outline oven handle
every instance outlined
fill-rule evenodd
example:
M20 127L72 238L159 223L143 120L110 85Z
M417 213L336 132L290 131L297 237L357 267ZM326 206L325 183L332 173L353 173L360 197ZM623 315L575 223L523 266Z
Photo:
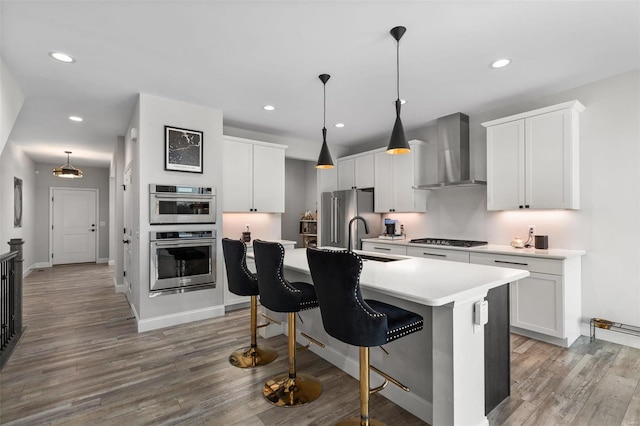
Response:
M173 247L177 248L189 246L198 246L206 244L215 244L215 239L196 239L192 240L182 240L178 242L174 240L168 242L160 241L152 241L151 243L158 247Z
M192 194L193 195L187 194L151 194L157 199L170 199L183 198L188 200L195 199L213 199L214 197L213 195L203 194L196 194L198 195Z

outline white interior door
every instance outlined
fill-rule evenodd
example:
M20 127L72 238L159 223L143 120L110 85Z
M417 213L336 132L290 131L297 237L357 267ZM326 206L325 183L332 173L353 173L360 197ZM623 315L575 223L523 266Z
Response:
M52 260L54 265L60 264L96 262L97 220L97 190L91 189L71 189L53 188L52 193L52 220L53 228L52 233L53 245Z

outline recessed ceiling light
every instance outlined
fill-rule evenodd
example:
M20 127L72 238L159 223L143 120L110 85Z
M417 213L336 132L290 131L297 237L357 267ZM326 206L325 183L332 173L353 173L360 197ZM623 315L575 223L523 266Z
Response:
M504 59L501 59L494 61L491 65L492 68L500 68L505 67L511 63L511 60L506 58L502 58Z
M76 122L82 122L83 120L83 118L78 116L68 116L69 120Z
M337 128L342 128L346 125L343 123L336 123L335 126Z
M271 105L265 105L263 108L263 109L268 111L272 111L276 109L275 106Z
M49 52L49 54L52 58L62 62L68 63L72 63L76 61L75 60L74 58L64 53L60 52Z

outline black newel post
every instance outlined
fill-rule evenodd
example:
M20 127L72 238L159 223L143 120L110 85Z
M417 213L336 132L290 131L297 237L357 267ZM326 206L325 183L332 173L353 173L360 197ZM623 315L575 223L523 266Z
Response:
M14 297L15 315L15 330L20 334L22 330L22 311L23 287L22 283L23 279L23 249L24 241L19 238L11 239L8 243L10 247L10 252L16 251L17 255L15 259L14 277L15 287Z

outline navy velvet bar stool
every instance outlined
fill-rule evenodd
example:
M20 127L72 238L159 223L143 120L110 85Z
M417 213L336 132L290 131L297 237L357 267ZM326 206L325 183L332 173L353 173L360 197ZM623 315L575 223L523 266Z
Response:
M268 364L277 358L278 355L276 350L268 346L257 346L257 297L259 293L257 276L247 269L246 258L246 245L243 241L223 238L222 245L227 275L229 291L240 296L251 296L251 342L250 346L239 349L233 352L229 357L229 362L233 365L240 368L249 368Z
M299 406L315 400L322 394L322 384L314 377L308 374L296 372L295 356L296 352L296 313L300 311L319 307L313 284L301 282L289 282L284 278L283 267L285 252L284 248L280 243L254 240L253 244L258 280L260 299L262 305L275 312L286 312L288 316L288 342L289 372L275 377L266 382L263 389L263 394L266 399L277 406Z
M410 311L382 302L362 298L359 281L362 268L362 261L358 255L349 251L324 250L312 248L307 248L307 257L321 312L322 321L326 332L333 337L345 343L359 347L360 369L360 418L354 418L338 423L338 425L384 425L384 423L369 419L369 394L383 389L389 381L408 391L408 388L374 367L370 366L369 347L380 346L422 329L423 325L423 317ZM369 384L370 368L385 378L385 384L372 390Z

